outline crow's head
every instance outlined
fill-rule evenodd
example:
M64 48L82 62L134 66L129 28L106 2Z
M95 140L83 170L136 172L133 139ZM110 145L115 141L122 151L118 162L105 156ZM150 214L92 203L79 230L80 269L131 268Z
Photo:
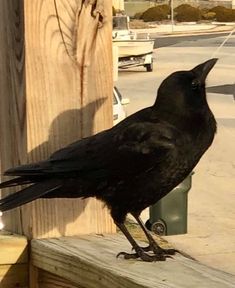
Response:
M206 96L205 85L205 81L208 74L218 60L217 58L213 58L203 63L198 65L191 70L187 71L180 71L173 73L164 80L161 84L158 90L157 98L155 103L156 107L161 108L174 112L175 109L179 110L179 112L183 112L201 109L203 106L207 105Z

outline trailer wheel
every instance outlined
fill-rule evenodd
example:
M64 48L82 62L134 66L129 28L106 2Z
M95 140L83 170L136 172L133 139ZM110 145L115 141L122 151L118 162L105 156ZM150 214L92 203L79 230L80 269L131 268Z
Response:
M153 70L153 61L150 62L152 63L146 64L145 65L146 71L148 72L152 72Z

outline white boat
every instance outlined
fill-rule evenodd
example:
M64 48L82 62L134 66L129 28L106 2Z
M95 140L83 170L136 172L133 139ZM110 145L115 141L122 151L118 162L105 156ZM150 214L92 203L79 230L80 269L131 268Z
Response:
M146 39L137 39L136 34L132 32L129 28L129 17L124 15L118 16L113 16L113 46L117 49L118 53L118 68L124 69L137 66L144 66L149 73L153 70L153 59L152 57L154 45L154 40L149 39L148 34L146 34Z
M152 54L153 50L154 42L153 40L145 40L139 39L141 40L116 40L114 39L113 41L113 45L117 47L118 47L118 57L121 58L129 57L142 56L149 54Z

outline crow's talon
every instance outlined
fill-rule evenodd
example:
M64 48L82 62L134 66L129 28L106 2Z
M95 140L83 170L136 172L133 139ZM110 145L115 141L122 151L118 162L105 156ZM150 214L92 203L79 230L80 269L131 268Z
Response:
M144 252L141 252L139 256L143 261L148 262L163 261L167 260L166 259L165 255L161 254L157 254L151 255L148 254L143 251Z
M116 257L118 258L120 256L124 256L124 259L135 259L139 258L144 261L147 262L164 261L167 259L165 258L172 258L171 256L165 255L161 253L159 254L150 255L146 253L146 252L141 249L142 250L139 250L135 253L130 253L122 252L118 253Z
M175 255L177 253L181 253L177 250L172 248L168 249L164 249L160 247L156 244L154 245L150 245L146 247L141 247L141 248L144 252L148 252L151 251L156 255L162 254L166 256L167 255ZM170 258L172 258L171 256Z
M118 258L119 256L123 256L125 260L126 259L135 259L139 258L138 254L136 253L131 253L121 252L119 253L118 253L116 257Z

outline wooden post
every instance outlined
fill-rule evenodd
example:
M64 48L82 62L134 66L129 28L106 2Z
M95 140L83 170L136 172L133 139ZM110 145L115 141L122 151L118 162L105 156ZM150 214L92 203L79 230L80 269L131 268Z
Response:
M108 0L9 0L0 2L0 99L1 167L2 171L13 166L46 158L54 151L80 138L91 135L112 125L112 59L111 14L112 2ZM39 238L64 236L88 233L93 232L97 233L114 232L115 228L107 210L103 208L103 204L93 199L84 200L75 200L56 199L52 200L38 200L6 213L3 219L8 230L26 235L29 238Z

